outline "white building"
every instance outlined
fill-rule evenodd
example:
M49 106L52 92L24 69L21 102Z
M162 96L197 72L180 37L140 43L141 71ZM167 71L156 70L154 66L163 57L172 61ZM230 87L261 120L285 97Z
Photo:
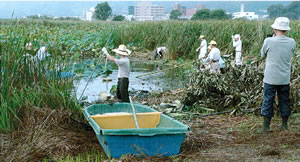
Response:
M236 12L232 14L232 15L233 18L231 19L244 18L251 20L256 20L260 17L254 13L256 12L244 12L244 4L241 4L241 10L240 12Z
M156 5L152 5L152 2L138 2L140 3L136 6L134 6L134 16L133 18L137 21L150 21L163 20L167 20L167 19L164 7Z
M95 12L95 8L94 7L90 8L86 13L85 11L84 20L91 21L93 20L94 12Z

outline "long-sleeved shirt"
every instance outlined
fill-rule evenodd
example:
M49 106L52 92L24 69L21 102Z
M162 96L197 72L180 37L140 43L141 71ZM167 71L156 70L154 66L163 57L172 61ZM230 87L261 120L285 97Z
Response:
M266 62L263 81L266 83L274 85L284 85L289 84L290 80L291 66L291 59L296 47L296 43L294 39L284 36L277 36L275 37L265 38L264 42L263 46L261 50L261 57L265 57L266 54Z
M201 41L201 43L200 48L201 46L200 50L200 54L204 54L204 56L207 52L207 41L205 39Z
M233 47L235 47L235 49L237 52L241 52L242 50L242 41L240 40L237 41L233 40Z
M220 50L218 48L214 47L215 48L212 48L209 54L209 58L215 61L218 60L220 60Z

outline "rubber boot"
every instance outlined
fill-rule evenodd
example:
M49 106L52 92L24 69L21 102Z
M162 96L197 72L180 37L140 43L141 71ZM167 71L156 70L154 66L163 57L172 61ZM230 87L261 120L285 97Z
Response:
M264 116L264 119L263 126L260 130L261 133L269 133L270 131L270 126L271 118L267 117Z
M282 117L282 123L280 127L281 132L282 131L284 131L288 130L288 117Z

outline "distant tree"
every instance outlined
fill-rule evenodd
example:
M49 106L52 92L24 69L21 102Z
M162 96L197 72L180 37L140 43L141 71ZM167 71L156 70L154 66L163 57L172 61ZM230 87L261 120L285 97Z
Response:
M283 16L287 17L291 19L300 19L300 3L299 1L295 1L293 2L292 2L288 5L285 7L282 5L281 4L277 5L272 5L267 9L269 16L269 18L274 18L278 17Z
M284 12L284 6L280 4L276 5L272 5L268 7L267 11L269 15L270 18L274 18L282 16Z
M286 7L284 11L285 11L284 16L289 17L291 19L300 19L300 1L295 1L293 2L292 2L287 6Z
M112 20L113 21L124 21L125 19L125 17L121 15L119 15L115 16Z
M97 5L95 9L95 15L96 19L101 20L107 20L110 15L111 17L112 11L112 10L108 3L109 2L105 2L101 3L97 4Z
M210 19L220 19L218 20L223 19L228 19L228 17L224 10L220 9L216 9L218 10L214 10L210 12Z
M170 19L174 20L178 20L179 18L182 14L179 10L172 10L170 14Z
M202 10L198 10L192 17L191 20L206 20L210 18L210 10L208 9L200 9Z

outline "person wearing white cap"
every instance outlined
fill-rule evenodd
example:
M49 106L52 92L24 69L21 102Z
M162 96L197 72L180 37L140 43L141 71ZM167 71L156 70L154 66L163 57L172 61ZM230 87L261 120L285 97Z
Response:
M204 59L207 52L207 41L205 40L205 36L204 35L200 35L199 39L201 39L201 42L200 47L199 47L195 50L198 52L200 48L200 52L198 58L199 59Z
M288 130L288 119L291 113L291 110L289 100L289 88L291 69L291 59L296 47L296 41L293 39L285 36L286 32L290 30L289 24L290 22L288 18L284 17L278 17L275 21L271 26L276 35L275 37L270 37L265 39L261 51L261 57L266 57L266 62L263 81L264 83L264 98L261 110L261 114L264 118L263 128L262 126L261 132L266 133L270 131L270 125L271 119L274 115L273 105L276 92L278 97L279 105L279 110L282 118L282 122L280 128L282 130Z
M235 65L237 66L241 66L242 64L242 42L239 34L235 34L234 37L232 34L233 47L235 47L236 54L235 57Z
M216 47L217 43L213 40L209 42L211 49L211 50L209 54L209 56L210 62L209 60L210 67L210 71L211 73L215 73L219 74L220 72L220 67L219 63L220 57L220 50Z
M111 50L116 53L120 56L120 59L117 59L112 56L108 53L106 47L102 48L102 52L107 55L106 56L109 60L117 64L118 66L118 74L117 93L117 98L121 100L123 102L129 102L129 95L128 91L129 83L130 63L130 62L127 56L131 54L131 51L127 49L125 45L118 45L120 46L116 49Z

